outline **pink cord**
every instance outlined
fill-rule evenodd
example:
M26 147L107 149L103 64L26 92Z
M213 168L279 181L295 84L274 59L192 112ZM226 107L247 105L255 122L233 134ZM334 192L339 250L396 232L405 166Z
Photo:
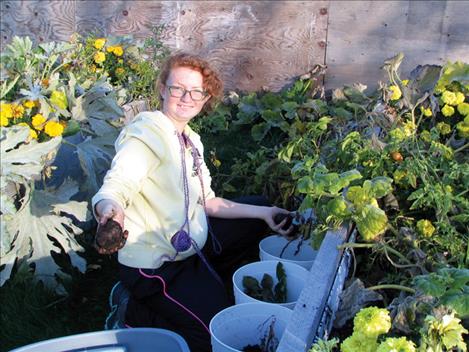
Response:
M163 287L163 292L165 296L166 297L171 301L183 309L188 313L202 325L209 334L210 336L210 331L209 329L203 321L194 313L179 302L167 294L166 289L166 285L164 280L161 276L157 275L149 275L143 272L142 269L139 269L140 274L146 278L152 279L155 278L159 279L162 283Z

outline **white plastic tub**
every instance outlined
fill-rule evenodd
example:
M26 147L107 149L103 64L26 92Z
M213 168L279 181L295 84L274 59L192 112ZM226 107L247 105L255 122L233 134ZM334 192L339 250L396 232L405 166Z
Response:
M316 257L317 253L310 245L308 241L303 241L297 254L296 253L300 239L296 239L289 243L289 241L280 235L273 235L265 238L259 243L259 255L261 261L270 260L279 260L283 262L288 262L297 264L309 270L312 266ZM288 245L284 251L281 257L280 256L282 249L288 244Z
M183 352L190 352L188 345L182 337L175 332L163 329L151 328L132 328L130 329L110 330L86 333L56 338L28 345L13 350L10 352L63 352L72 350L77 352L86 351L127 352L147 352L160 351Z
M262 302L248 295L244 292L243 281L243 276L251 276L257 279L260 284L264 274L269 274L273 279L275 287L278 281L276 274L276 268L279 261L277 260L270 260L268 261L261 261L248 264L241 267L234 273L232 278L235 303L239 304L251 302ZM272 303L270 304L280 305L288 308L293 309L298 299L305 284L309 272L304 268L296 264L282 261L283 266L287 277L287 303Z
M258 302L256 303L249 303L239 304L226 308L214 316L210 322L210 325L212 352L238 352L248 345L255 345L260 343L261 336L263 337L273 318L275 318L274 329L275 336L279 342L293 311L289 309L279 305Z

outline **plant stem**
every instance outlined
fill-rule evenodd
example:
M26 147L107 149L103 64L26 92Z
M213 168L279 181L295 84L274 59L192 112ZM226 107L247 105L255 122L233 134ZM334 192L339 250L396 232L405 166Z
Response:
M362 243L346 243L338 247L338 249L351 248L369 248L378 249L382 248L390 252L408 264L412 264L406 257L396 250L383 243L372 244Z
M454 153L457 153L463 150L469 146L469 143L466 143L466 144L459 148L455 150L454 149Z
M365 289L371 290L390 289L395 289L415 294L416 291L413 289L406 286L395 284L381 284L383 285L379 285L368 287Z
M467 193L468 191L469 193L469 189L467 189L463 191L456 195L456 197L459 197Z

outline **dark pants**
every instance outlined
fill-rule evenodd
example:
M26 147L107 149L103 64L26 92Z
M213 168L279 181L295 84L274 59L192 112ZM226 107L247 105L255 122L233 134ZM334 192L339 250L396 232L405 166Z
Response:
M198 255L194 255L182 261L167 262L158 269L151 270L147 269L143 270L145 274L157 275L165 281L167 294L192 312L208 327L210 320L216 313L233 304L231 279L234 271L244 264L258 260L258 242L268 234L268 226L263 220L253 219L231 219L209 218L209 223L213 232L223 248L220 254L215 253L210 235L203 249L204 255L220 276L224 284L222 285L209 270ZM150 279L141 275L138 269L120 265L120 279L131 293L126 315L126 323L132 327L152 327L168 329L181 335L187 342L192 352L211 351L210 344L210 336L203 324L176 303L164 295L162 283L159 279ZM233 200L239 203L259 205L269 205L266 199L262 197L251 196Z

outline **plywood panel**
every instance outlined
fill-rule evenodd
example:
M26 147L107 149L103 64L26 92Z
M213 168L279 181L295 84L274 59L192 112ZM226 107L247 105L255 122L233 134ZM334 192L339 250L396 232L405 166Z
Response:
M37 40L67 40L74 31L84 35L93 34L105 36L131 34L138 38L144 38L150 36L152 26L166 25L161 39L172 51L179 50L192 52L211 59L216 67L221 71L227 89L235 89L247 91L259 90L263 87L273 90L278 90L292 82L296 77L309 71L317 64L324 64L325 57L328 8L329 1L127 1L118 0L108 1L89 0L74 1L8 1L2 2L1 12L7 14L2 35L7 42L13 34L31 36Z
M55 40L67 40L76 29L75 22L75 10L76 2L72 0L54 1L26 1L0 1L1 28L0 31L2 46L11 40L12 36L16 35L21 36L29 36L40 42Z
M469 12L469 1L330 1L328 33L328 46L326 58L328 69L326 76L326 88L332 88L356 82L361 82L374 87L378 80L388 79L380 68L385 60L402 51L406 56L401 68L403 78L419 64L443 64L449 61L459 60L469 62L469 22L466 17Z

